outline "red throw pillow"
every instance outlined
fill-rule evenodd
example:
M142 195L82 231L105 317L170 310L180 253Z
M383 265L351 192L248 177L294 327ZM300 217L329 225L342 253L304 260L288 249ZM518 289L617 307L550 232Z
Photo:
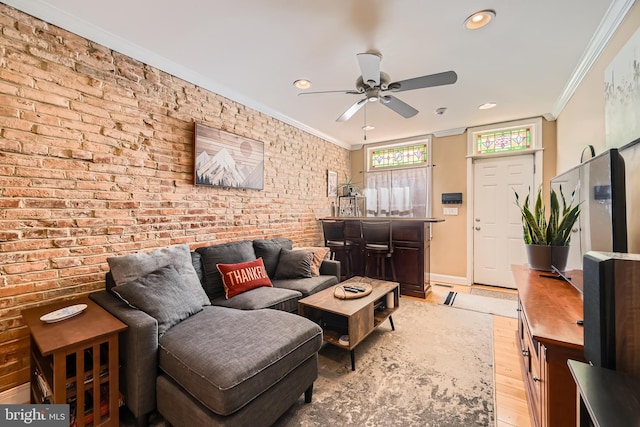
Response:
M264 286L273 287L265 268L261 257L252 261L234 264L217 264L217 268L221 275L227 299L244 292L259 287Z

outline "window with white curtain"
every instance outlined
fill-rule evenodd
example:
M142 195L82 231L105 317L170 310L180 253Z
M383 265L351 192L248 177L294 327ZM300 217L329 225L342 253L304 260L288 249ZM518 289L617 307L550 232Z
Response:
M389 144L372 145L365 149L366 166L363 194L366 206L366 216L383 217L389 216L396 217L430 217L431 209L430 203L431 185L431 137L417 141Z

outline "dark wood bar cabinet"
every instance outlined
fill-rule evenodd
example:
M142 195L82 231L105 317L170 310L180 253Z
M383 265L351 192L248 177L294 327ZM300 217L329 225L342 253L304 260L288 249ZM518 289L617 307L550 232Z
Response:
M430 228L432 223L440 222L444 219L429 218L365 217L332 217L324 219L333 220L345 220L345 237L354 242L355 247L352 253L353 263L351 267L353 275L364 276L367 259L365 255L364 242L361 235L361 221L392 221L392 238L394 249L392 260L394 264L401 294L425 299L430 289ZM390 268L386 270L386 280L392 280Z

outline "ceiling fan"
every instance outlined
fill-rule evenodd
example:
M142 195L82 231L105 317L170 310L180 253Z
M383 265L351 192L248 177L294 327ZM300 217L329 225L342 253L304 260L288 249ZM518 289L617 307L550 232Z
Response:
M356 81L356 90L351 90L308 92L298 93L302 95L338 92L357 95L364 95L364 98L357 101L335 120L341 122L348 120L368 102L378 101L395 112L406 118L414 117L419 111L392 95L384 92L398 92L452 84L457 81L457 74L453 71L442 72L395 82L391 82L388 74L380 71L381 54L376 53L358 53L357 58L362 74Z

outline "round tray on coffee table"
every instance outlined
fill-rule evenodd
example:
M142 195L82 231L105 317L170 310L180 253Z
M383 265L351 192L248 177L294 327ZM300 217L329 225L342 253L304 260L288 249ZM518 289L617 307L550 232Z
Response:
M334 297L341 299L355 299L363 297L370 294L372 292L372 288L371 284L362 282L351 282L346 284L346 286L357 286L365 288L365 292L359 292L355 293L351 292L345 290L342 285L336 286L334 290Z

